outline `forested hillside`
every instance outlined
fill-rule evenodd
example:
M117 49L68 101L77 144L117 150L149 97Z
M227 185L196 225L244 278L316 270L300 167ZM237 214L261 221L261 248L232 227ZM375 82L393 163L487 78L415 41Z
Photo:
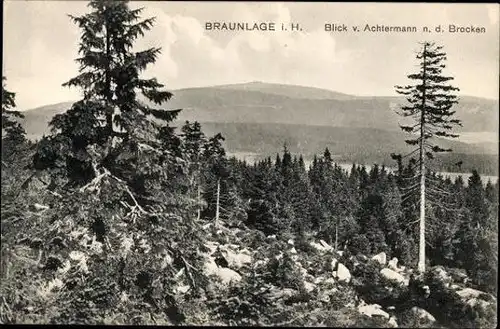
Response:
M286 144L275 149L274 156L250 163L226 155L225 136L216 131L207 135L199 121L175 122L183 110L163 108L173 96L157 78L141 78L141 73L156 62L160 47L133 52L134 41L154 26L154 19L142 17L142 9L131 9L127 1L90 1L88 14L70 18L81 30L78 73L63 85L80 88L84 97L50 119L51 132L36 142L29 140L18 120L23 115L14 109L16 92L9 90L7 78L2 84L2 161L0 322L11 324L214 325L372 327L493 328L496 324L498 258L498 180L483 184L476 169L466 183L459 177L453 181L429 169L421 177L415 159L394 155L395 172L374 163L370 168L354 164L348 172L336 164L327 140L306 168L304 154L291 151ZM426 180L426 270L417 270L419 231L419 194L412 193L420 180ZM150 106L139 99L140 94L159 106Z

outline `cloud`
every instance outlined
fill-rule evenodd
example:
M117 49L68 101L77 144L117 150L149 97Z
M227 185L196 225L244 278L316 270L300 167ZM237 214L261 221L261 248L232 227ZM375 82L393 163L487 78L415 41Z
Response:
M251 81L255 80L316 86L348 93L369 95L394 94L394 84L401 84L416 64L414 56L420 40L427 36L422 34L346 33L324 32L324 23L333 23L362 26L369 24L433 26L440 24L485 25L489 32L483 35L432 35L431 38L443 44L449 55L449 68L464 93L497 98L498 60L498 6L463 4L392 4L368 3L361 4L252 2L242 3L231 2L225 3L130 2L131 7L145 7L144 16L157 16L156 25L137 44L137 50L149 47L162 47L162 53L156 64L145 72L146 77L156 76L171 89ZM87 11L86 2L48 1L8 1L5 6L4 53L4 73L8 79L8 88L18 92L18 104L21 109L78 98L78 91L61 87L61 83L76 75L78 67L74 61L80 32L65 14L80 14ZM205 31L205 21L247 22L276 22L278 27L282 24L300 23L304 31L249 32Z

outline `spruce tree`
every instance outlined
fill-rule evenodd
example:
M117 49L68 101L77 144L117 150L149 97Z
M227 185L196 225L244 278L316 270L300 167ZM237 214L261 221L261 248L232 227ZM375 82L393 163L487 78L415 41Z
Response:
M96 176L100 166L112 171L121 154L141 148L158 147L160 143L159 136L160 124L150 119L151 117L168 122L174 119L179 110L170 111L151 107L139 99L138 94L142 94L146 100L156 105L160 105L170 99L173 94L163 89L164 85L158 82L156 78L142 79L139 74L157 60L162 48L151 48L136 52L132 51L135 41L153 26L155 18L140 19L143 8L135 9L129 8L128 1L92 0L88 5L92 12L77 17L69 15L72 20L82 31L78 50L80 57L76 59L80 66L78 75L62 85L82 89L83 99L77 102L65 113L55 116L50 123L53 135L44 140L35 159L35 166L39 168L53 167L58 156L65 158L68 179L78 185L84 184ZM89 153L88 146L98 146L97 155Z
M445 67L446 55L442 50L443 47L430 42L423 42L421 51L416 56L420 63L420 68L418 72L407 76L414 84L403 86L396 86L396 91L400 94L405 96L407 102L398 113L403 117L412 119L413 123L400 126L403 131L411 134L411 138L404 141L409 145L416 147L410 154L418 153L418 175L419 181L407 193L413 193L420 189L420 202L419 257L418 268L419 272L425 272L425 218L426 196L429 192L426 188L426 175L428 164L426 160L433 158L433 153L442 152L450 152L452 149L444 149L436 144L431 143L432 137L442 137L455 138L459 136L450 132L454 126L461 125L460 120L454 118L455 111L452 110L453 106L458 103L458 97L453 93L459 89L449 84L453 77L445 76L442 72Z
M15 98L15 93L11 92L6 89L6 77L2 76L2 142L9 141L20 142L24 141L25 137L25 132L23 128L20 123L15 120L17 118L24 118L24 115L18 111L12 109L16 107Z

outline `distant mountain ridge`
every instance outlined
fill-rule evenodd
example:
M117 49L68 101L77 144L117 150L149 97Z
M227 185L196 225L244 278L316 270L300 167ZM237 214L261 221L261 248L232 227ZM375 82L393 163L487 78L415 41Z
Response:
M314 154L328 146L334 150L343 160L371 161L387 159L391 151L404 151L404 137L398 126L401 119L394 111L404 100L399 97L355 96L318 88L257 82L249 83L180 89L173 91L174 97L166 104L165 108L172 109L183 108L176 123L181 125L185 120L201 122L206 131L211 133L220 131L225 135L228 152L261 152L263 156L279 151L285 141L296 144L299 152L306 154ZM463 126L457 133L465 132L467 143L456 141L443 141L444 144L451 146L456 154L477 155L474 163L478 162L479 156L489 156L498 154L498 140L490 140L492 135L498 134L498 101L467 96L463 96L456 109L458 118L462 120ZM30 139L37 139L49 132L48 123L55 114L62 113L72 105L70 101L41 107L23 112L25 116L22 122ZM487 163L493 161L488 157Z

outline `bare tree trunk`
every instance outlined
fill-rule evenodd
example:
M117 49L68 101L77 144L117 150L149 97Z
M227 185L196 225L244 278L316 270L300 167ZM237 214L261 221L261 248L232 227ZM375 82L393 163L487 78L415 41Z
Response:
M426 45L424 45L423 62L424 60L423 71L423 87L422 104L420 124L420 171L420 209L419 242L419 251L418 270L421 274L425 272L425 259L426 261L425 249L426 245L425 240L425 154L424 150L425 136L425 111L426 93L425 89L426 77Z
M201 195L200 184L197 184L197 200L198 204L197 209L197 220L199 221L201 217L200 200Z
M335 251L339 250L338 249L338 226L339 222L337 219L335 229Z
M217 187L216 204L216 209L215 222L217 226L218 224L220 212L219 207L220 209L220 179L218 179L217 182Z

